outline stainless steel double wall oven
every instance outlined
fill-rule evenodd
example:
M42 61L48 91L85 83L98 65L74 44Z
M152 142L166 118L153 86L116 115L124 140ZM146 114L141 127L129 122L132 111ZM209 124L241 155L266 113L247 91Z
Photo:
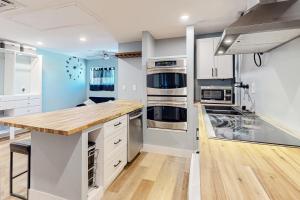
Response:
M185 57L171 57L173 58L155 59L150 59L147 64L147 93L148 97L147 116L147 123L149 128L171 129L176 130L187 130L187 62Z

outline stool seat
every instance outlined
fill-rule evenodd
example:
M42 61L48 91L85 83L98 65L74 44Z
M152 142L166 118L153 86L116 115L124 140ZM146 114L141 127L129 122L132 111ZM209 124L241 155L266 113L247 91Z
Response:
M31 140L29 139L30 140L25 140L14 142L13 141L10 145L10 148L11 152L14 152L23 154L28 155L30 153L31 149Z

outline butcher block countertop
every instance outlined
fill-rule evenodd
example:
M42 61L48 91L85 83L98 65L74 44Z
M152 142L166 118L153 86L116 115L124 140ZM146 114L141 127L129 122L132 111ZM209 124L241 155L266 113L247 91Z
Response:
M0 124L7 126L15 127L20 128L24 128L28 129L32 131L36 131L53 134L63 135L68 136L82 131L96 125L104 123L121 116L131 112L135 110L143 108L143 105L139 102L123 100L118 100L116 101L92 105L61 110L50 112L24 116L9 118L0 118Z
M201 104L197 104L199 112L200 152L200 166L201 200L213 200L217 199L222 200L271 200L300 200L300 148L289 147L261 144L215 139L208 139L204 115L205 115L204 108Z

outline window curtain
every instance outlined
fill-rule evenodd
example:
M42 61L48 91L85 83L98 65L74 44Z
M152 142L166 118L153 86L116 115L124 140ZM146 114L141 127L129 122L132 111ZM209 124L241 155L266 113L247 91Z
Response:
M94 67L96 68L91 68L90 87L90 91L114 91L115 75L115 69L114 67L110 67L106 68Z

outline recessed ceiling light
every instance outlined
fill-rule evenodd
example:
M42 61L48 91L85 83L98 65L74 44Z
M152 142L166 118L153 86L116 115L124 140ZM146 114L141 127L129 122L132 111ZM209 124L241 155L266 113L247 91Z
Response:
M44 44L43 42L39 41L38 40L37 45L39 45L40 46Z
M226 38L228 39L225 39L224 43L226 44L230 44L234 41L230 38Z
M219 54L224 54L224 51L223 50L219 50L218 53Z
M189 18L189 16L187 15L183 15L179 18L183 21L187 21Z
M88 40L84 37L80 37L80 41L84 42Z

